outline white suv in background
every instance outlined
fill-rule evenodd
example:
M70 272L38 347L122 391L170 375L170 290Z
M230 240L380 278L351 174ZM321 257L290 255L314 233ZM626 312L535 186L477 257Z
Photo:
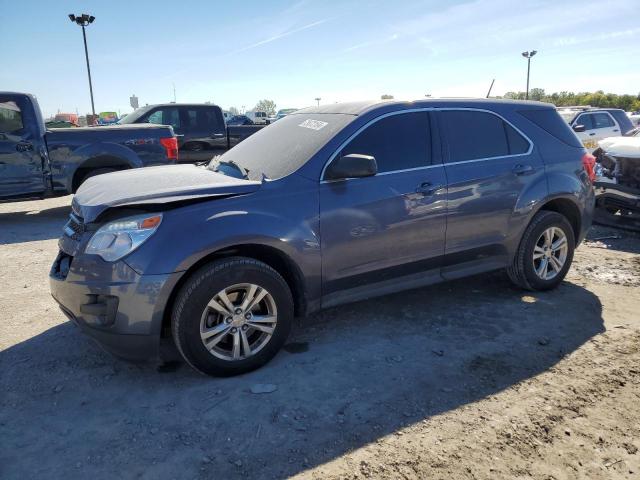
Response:
M590 151L592 151L598 148L598 142L603 139L609 137L621 136L633 129L633 125L624 111L620 109L590 109L578 113L569 123L585 147Z
M268 117L267 113L263 111L249 111L244 114L245 115L255 123L253 124L265 124L270 123L267 121Z

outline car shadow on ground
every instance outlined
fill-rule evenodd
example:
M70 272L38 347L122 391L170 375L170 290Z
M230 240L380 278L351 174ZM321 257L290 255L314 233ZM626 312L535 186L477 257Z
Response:
M35 209L10 212L0 212L0 245L14 244L19 243L51 239L59 237L71 211L70 205L56 207L39 210Z
M236 378L207 378L185 366L160 374L153 366L127 364L105 354L68 322L0 352L1 422L3 441L0 458L5 478L30 478L48 475L65 478L284 478L325 463L411 425L495 394L547 370L604 329L599 298L581 287L565 281L556 291L531 294L513 288L500 272L334 308L307 319L295 331L286 350L260 370ZM277 389L270 394L252 394L251 386L272 383Z
M597 224L593 224L588 233L586 240L592 242L597 242L603 248L610 250L620 251L630 253L640 253L640 231L634 231Z

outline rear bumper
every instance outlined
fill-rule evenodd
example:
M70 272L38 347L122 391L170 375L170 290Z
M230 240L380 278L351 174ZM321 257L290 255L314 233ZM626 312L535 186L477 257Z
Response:
M139 275L123 262L109 264L94 256L84 255L74 258L61 252L52 267L50 274L50 287L52 296L59 304L63 312L86 334L97 341L106 350L119 357L130 360L139 361L159 358L160 339L163 319L169 296L176 284L180 274L152 275Z

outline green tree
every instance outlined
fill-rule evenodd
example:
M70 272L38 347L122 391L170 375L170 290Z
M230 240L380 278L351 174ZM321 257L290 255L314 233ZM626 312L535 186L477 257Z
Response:
M268 116L274 116L276 112L276 103L272 100L265 99L259 101L254 108L255 111L262 111L266 112Z
M640 109L640 94L636 95L607 93L601 90L593 92L578 92L578 93L563 91L550 94L546 94L544 89L534 88L529 91L529 100L536 100L553 104L559 107L566 106L586 106L612 108L619 108L628 111L635 111ZM525 92L508 92L504 94L503 98L521 100L525 100Z
M546 98L545 92L544 89L536 88L531 88L529 92L529 99L532 100L537 101L541 101Z

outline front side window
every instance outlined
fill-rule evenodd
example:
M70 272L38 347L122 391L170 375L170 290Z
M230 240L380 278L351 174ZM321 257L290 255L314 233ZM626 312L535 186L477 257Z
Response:
M156 124L160 125L163 124L162 121L162 111L158 110L148 116L147 121L147 123Z
M614 126L613 121L607 113L592 113L593 123L593 129L608 128Z
M423 167L431 164L431 139L429 114L425 112L413 112L393 115L382 119L372 124L356 136L347 146L343 148L339 155L358 154L373 156L376 160L379 173Z
M180 127L180 122L179 113L177 108L168 108L166 109L160 109L155 111L148 116L146 122L149 123L161 125L171 125L175 129Z
M448 162L455 162L523 154L528 152L530 144L521 134L499 116L486 112L467 110L440 111L443 126L447 134L449 155Z
M583 125L585 129L586 130L590 130L594 128L592 119L593 115L591 114L583 114L578 117L574 123L576 124L574 125Z
M19 135L22 131L24 127L22 117L22 113L15 101L0 101L0 133Z

